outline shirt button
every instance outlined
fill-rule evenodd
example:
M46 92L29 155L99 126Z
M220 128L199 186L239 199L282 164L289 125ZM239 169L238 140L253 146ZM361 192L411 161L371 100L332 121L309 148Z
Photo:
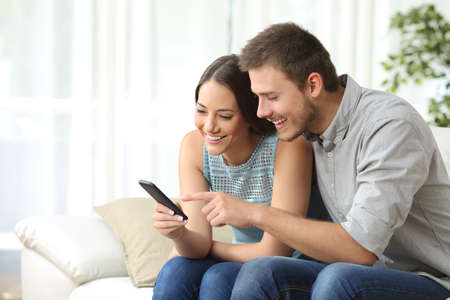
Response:
M332 152L328 152L328 157L331 158L333 157L333 153Z

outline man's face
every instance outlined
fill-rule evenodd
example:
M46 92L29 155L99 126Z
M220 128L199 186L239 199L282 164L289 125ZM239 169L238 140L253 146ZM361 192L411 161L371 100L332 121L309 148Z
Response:
M259 102L257 114L259 118L264 118L275 124L279 139L287 141L291 141L307 131L309 123L314 119L315 109L311 99L298 89L295 83L288 79L284 72L277 68L267 64L249 71L252 91L258 96Z

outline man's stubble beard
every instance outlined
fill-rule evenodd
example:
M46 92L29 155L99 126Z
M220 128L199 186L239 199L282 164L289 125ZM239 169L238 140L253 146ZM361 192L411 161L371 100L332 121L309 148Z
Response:
M296 139L300 136L303 135L304 131L305 130L298 129L300 130L297 130L295 134L291 137L287 138L283 138L279 136L279 139L283 141L290 142Z
M300 136L307 132L308 125L314 120L315 116L315 111L312 105L311 106L310 113L308 119L304 122L302 127L300 128L295 128L296 131L295 132L291 137L287 138L283 138L279 136L279 139L283 141L290 142L296 139Z

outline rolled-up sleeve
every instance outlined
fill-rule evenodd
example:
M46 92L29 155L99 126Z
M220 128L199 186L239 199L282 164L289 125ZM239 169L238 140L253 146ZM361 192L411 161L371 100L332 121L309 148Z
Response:
M376 255L380 258L397 228L404 224L412 205L415 194L427 178L429 161L431 156L425 152L424 148L421 144L422 139L413 124L406 120L380 120L367 130L361 146L357 164L357 189L351 208L347 213L345 221L341 223L344 229L362 246Z

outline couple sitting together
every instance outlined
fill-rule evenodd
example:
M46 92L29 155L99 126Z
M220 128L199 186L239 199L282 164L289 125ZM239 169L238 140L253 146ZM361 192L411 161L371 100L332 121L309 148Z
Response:
M195 91L195 130L186 134L181 145L179 161L179 175L182 209L189 218L188 223L166 207L158 204L153 215L154 225L160 233L173 241L174 247L167 262L159 273L152 299L321 299L444 299L450 296L450 182L441 156L429 127L420 115L404 100L391 94L361 87L348 75L337 76L334 66L327 51L316 37L293 23L284 23L271 26L249 41L239 56L231 55L218 58L203 73ZM232 225L233 243L224 243L212 240L212 226Z

